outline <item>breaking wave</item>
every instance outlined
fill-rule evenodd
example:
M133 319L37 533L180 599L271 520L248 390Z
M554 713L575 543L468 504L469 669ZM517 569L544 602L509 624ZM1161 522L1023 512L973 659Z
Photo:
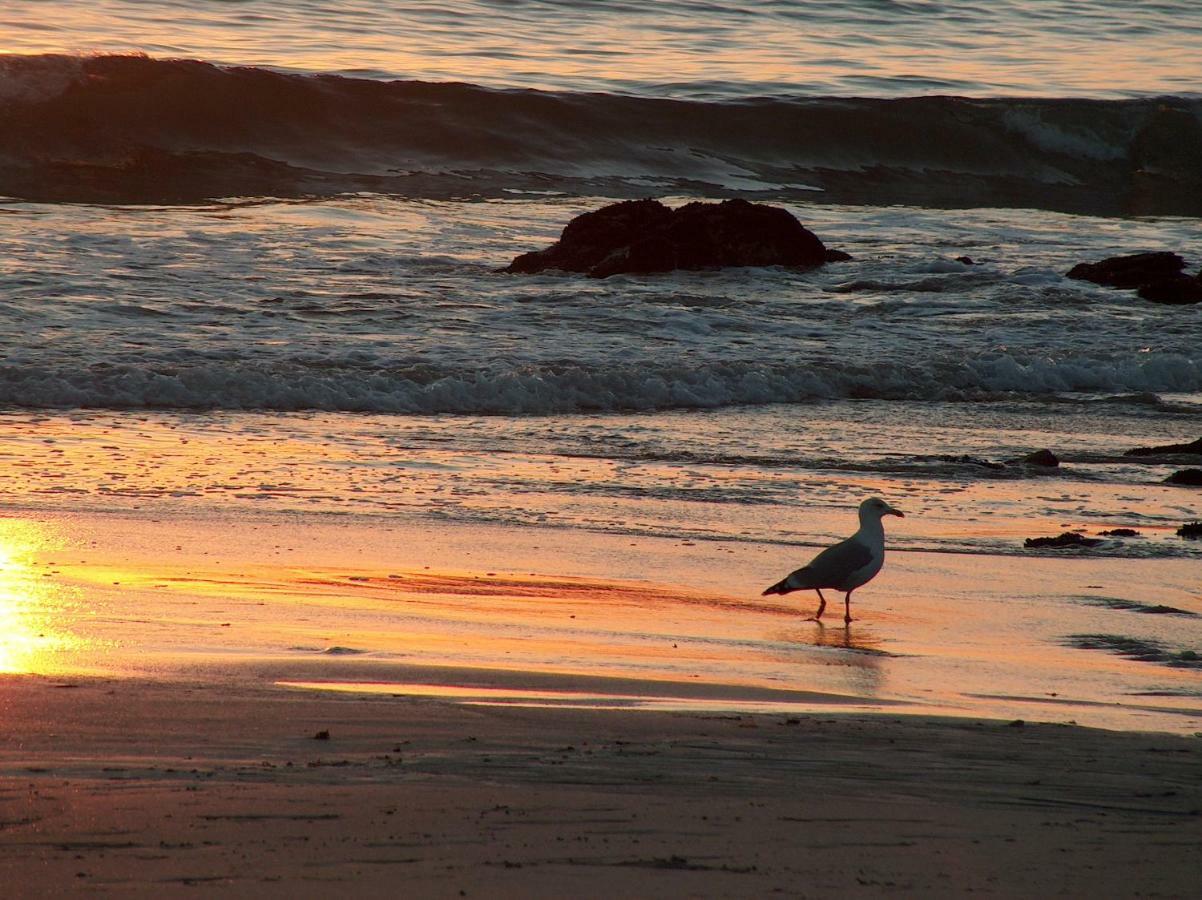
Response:
M545 414L596 411L635 411L812 402L835 399L984 400L1023 397L1063 398L1079 391L1085 403L1102 393L1202 392L1202 363L1173 354L1144 354L1130 363L1101 359L1028 360L1007 356L859 367L822 361L772 365L748 362L688 366L560 364L457 371L428 366L405 369L375 369L355 366L283 364L199 364L169 368L101 365L67 371L33 366L0 368L0 404L11 407L42 408L89 407L121 409L160 408L294 411L303 410L397 413Z
M128 55L0 56L0 194L29 200L134 203L185 203L217 198L257 196L327 196L361 190L430 198L493 196L522 191L624 196L705 190L711 193L816 197L832 203L1034 207L1100 214L1202 214L1202 99L1174 97L1119 100L926 98L880 99L783 97L718 101L660 99L613 94L492 89L469 84L374 80Z

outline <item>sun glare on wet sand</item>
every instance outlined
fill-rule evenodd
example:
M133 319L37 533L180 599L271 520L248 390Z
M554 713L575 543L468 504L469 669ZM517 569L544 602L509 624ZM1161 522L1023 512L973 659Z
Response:
M78 646L80 642L68 632L77 591L55 578L59 573L52 562L38 563L45 556L63 548L63 543L54 530L34 521L18 519L0 519L0 673L29 674L50 674L59 667L62 654Z

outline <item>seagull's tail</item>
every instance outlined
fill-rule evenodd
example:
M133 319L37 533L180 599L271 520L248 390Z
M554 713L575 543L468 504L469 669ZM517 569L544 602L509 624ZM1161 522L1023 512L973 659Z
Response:
M812 589L816 584L810 567L806 566L791 573L780 581L764 590L760 596L787 594L799 590Z

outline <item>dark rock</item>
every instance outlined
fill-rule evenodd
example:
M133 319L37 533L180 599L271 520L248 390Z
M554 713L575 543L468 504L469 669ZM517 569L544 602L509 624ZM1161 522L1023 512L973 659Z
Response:
M826 248L824 254L826 263L849 261L853 259L851 255L844 251L828 248Z
M960 256L955 258L955 262L956 261L969 266L976 265L975 261L971 257L967 256Z
M561 268L577 271L587 271L601 262L636 234L652 232L666 227L672 216L672 211L656 200L644 199L613 204L596 211L585 213L572 219L563 230L559 241L547 250L531 252L518 256L505 271L513 273L533 273L549 268Z
M1024 547L1035 548L1093 547L1103 542L1099 539L1082 537L1079 533L1065 532L1057 537L1051 538L1047 537L1027 539L1024 542Z
M1202 302L1202 274L1193 277L1181 274L1171 278L1160 279L1140 286L1138 290L1139 296L1152 302L1175 305L1184 305Z
M1117 529L1105 530L1098 532L1099 536L1114 537L1135 537L1140 536L1140 532L1136 530L1128 528L1115 528Z
M1174 485L1202 487L1202 469L1192 468L1175 472L1168 477L1164 482Z
M1202 455L1202 437L1189 443L1164 445L1135 448L1125 452L1124 456L1132 457L1186 454Z
M1031 453L1015 461L1027 465L1045 467L1058 467L1060 463L1059 459L1050 451L1046 449L1042 449Z
M691 270L729 266L785 266L809 268L828 262L828 249L787 210L737 199L716 203L693 202L674 210L653 199L620 202L576 217L564 229L558 242L547 249L519 255L504 271L511 273L536 273L550 268L583 273L601 278L620 273L658 273L681 269Z
M330 740L330 732L327 730L323 730L316 732L313 736L313 740Z
M1107 286L1122 288L1136 288L1155 282L1180 276L1184 267L1184 260L1179 254L1168 252L1150 252L1132 255L1112 257L1096 263L1082 263L1075 266L1067 273L1067 277Z
M1195 521L1183 524L1176 532L1177 535L1184 538L1202 538L1202 522Z

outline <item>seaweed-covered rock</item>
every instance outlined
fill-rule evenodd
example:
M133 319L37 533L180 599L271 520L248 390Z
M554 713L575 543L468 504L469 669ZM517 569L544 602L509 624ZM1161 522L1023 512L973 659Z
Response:
M1080 534L1072 532L1065 532L1056 537L1029 538L1024 541L1024 548L1056 548L1079 547L1092 547L1102 543L1100 539L1084 537Z
M1098 532L1099 536L1110 537L1135 537L1140 536L1140 532L1134 529L1126 528L1114 528L1116 529L1105 530Z
M1101 285L1129 289L1180 276L1184 267L1184 259L1178 254L1170 252L1148 252L1132 255L1111 257L1096 263L1081 263L1074 266L1067 274L1069 278L1088 281Z
M1177 471L1170 475L1165 481L1165 483L1174 485L1185 486L1202 487L1202 469L1194 468L1190 468Z
M1125 452L1123 456L1134 457L1176 455L1185 454L1202 455L1202 438L1188 443L1174 444L1135 448Z
M1202 538L1202 522L1195 521L1186 523L1176 530L1176 534L1181 537L1193 539L1196 538Z
M714 203L693 202L674 210L655 200L647 199L616 203L576 217L564 228L559 241L549 248L517 256L504 271L511 273L535 273L550 269L580 272L600 278L620 273L660 273L680 269L691 270L732 266L782 266L812 268L845 256L829 250L787 210L737 199Z

